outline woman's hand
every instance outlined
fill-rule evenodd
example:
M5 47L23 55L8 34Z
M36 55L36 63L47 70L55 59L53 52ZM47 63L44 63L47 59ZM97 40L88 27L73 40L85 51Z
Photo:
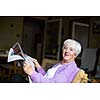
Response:
M25 61L24 64L23 68L25 73L29 75L33 75L31 74L35 71L27 61Z
M37 59L34 59L33 57L33 63L34 63L36 68L41 68L40 64L38 63Z

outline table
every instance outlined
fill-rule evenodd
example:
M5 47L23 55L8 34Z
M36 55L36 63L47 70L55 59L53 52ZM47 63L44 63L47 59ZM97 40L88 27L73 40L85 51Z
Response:
M1 77L3 80L6 76L7 80L11 80L9 79L13 76L11 75L19 74L25 77L26 77L26 75L23 70L23 67L18 67L16 63L18 62L14 61L9 63L7 61L8 55L6 54L0 54L0 63L1 73ZM5 73L7 70L7 74Z
M8 63L7 61L8 55L6 54L0 54L0 60L1 74L1 78L8 77L8 79L9 79L12 73L12 70L15 75L16 73L16 62ZM5 71L7 70L8 74L6 75Z

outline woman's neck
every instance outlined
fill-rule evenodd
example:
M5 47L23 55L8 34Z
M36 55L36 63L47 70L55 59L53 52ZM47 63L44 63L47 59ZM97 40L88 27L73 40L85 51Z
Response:
M61 64L69 63L75 61L73 60L69 60L71 61L65 60L63 59L61 62Z

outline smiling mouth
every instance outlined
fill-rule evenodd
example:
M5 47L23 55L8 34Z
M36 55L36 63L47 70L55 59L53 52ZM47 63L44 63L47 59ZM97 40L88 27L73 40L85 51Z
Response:
M69 54L68 53L64 53L64 56L69 56Z

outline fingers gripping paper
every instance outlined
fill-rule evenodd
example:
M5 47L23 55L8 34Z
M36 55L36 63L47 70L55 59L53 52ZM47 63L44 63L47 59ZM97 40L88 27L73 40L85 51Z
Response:
M24 62L22 61L26 61L30 63L31 66L35 71L34 64L32 61L32 57L29 56L25 54L24 53L19 43L17 42L12 46L14 47L10 48L8 55L7 63L8 62L17 61L21 62L20 61ZM30 77L29 78L29 82L31 82Z

